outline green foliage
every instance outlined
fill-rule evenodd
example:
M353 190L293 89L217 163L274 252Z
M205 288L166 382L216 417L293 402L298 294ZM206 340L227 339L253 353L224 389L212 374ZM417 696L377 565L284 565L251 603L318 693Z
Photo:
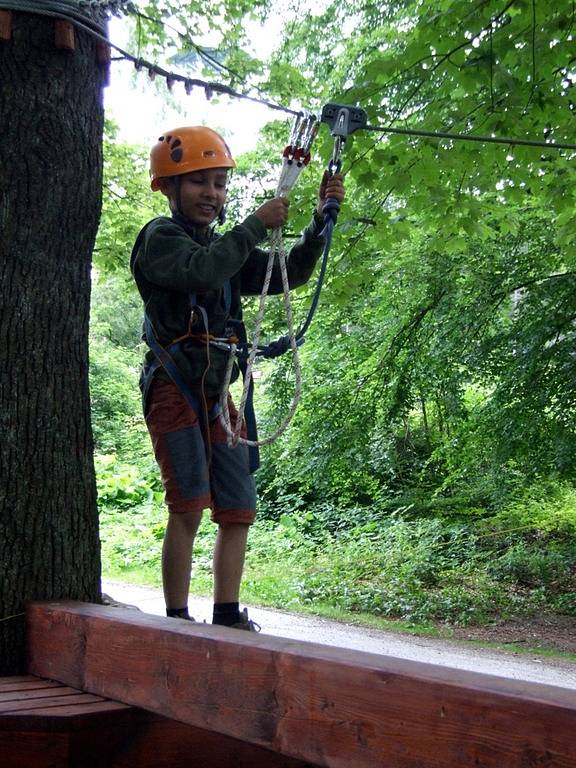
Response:
M94 253L94 262L100 274L118 274L127 278L130 253L138 231L145 223L156 215L165 214L166 206L161 195L155 195L150 191L148 170L149 156L149 148L138 147L119 143L117 139L117 127L108 120L105 125L104 154L103 206L101 221Z
M333 510L332 517L341 516L349 526L330 531L321 525L322 512L311 508L282 515L277 522L259 520L250 535L244 591L245 598L266 605L321 611L328 605L352 614L365 613L419 624L441 622L464 625L547 610L573 615L575 583L574 560L576 554L573 537L545 535L535 530L502 530L497 526L458 524L438 519L410 519L402 515L375 518L370 509L357 511L350 516L341 508ZM159 491L148 495L132 471L106 459L100 471L109 478L100 484L104 562L106 575L157 583L165 514L159 505ZM196 547L193 592L207 594L211 585L211 554L214 541L214 525L204 520Z
M340 216L319 311L302 350L304 397L290 431L263 453L263 465L257 477L261 502L260 520L251 534L246 597L281 606L331 606L411 621L444 621L463 624L540 609L574 613L575 453L575 331L574 152L415 138L376 132L358 132L345 143L344 164L348 194ZM401 0L383 4L342 1L287 20L286 35L267 66L244 49L243 14L266 15L267 3L224 2L210 11L221 40L215 47L222 79L259 86L281 102L319 108L327 101L360 104L374 125L573 142L573 7L565 0L552 4ZM99 467L107 569L127 575L137 568L157 579L164 519L158 483L139 410L137 385L141 309L128 279L127 261L136 231L165 204L147 191L146 150L118 145L108 127L104 216L98 243L92 331L92 389L96 441L99 453L116 455L115 463ZM230 189L229 222L240 220L274 189L287 124L274 120L263 130L258 148L239 161ZM162 2L144 9L151 19L172 17L186 33L179 37L151 20L139 19L142 42L151 49L169 46L201 55L194 39L206 26L199 5ZM287 410L294 389L287 359L264 365L256 394L261 434L268 434ZM298 233L308 220L322 169L332 150L332 138L323 126L310 164L292 195L289 237ZM195 590L209 590L213 528L205 523L200 533ZM271 304L265 331L271 338L285 331L279 302ZM305 316L313 288L310 284L293 293L297 321Z
M493 562L491 572L496 578L514 582L522 587L538 588L545 584L559 583L563 580L568 581L569 572L567 554L553 549L542 549L542 542L529 543L525 541L521 541L510 548Z
M338 310L342 324L356 329L352 344L343 343L329 312L318 319L329 341L313 336L319 354L307 358L317 377L328 375L335 381L312 394L309 429L293 436L292 445L307 444L310 434L319 448L304 458L287 449L298 465L319 470L320 483L336 489L353 474L355 493L365 492L365 472L356 468L370 466L368 446L373 443L388 465L385 476L376 468L377 477L389 489L411 477L438 493L460 493L463 486L489 504L501 504L497 478L501 465L512 464L527 477L550 471L574 477L574 380L573 248L566 228L571 216L574 167L571 153L494 145L415 139L357 132L345 150L350 204L343 211L325 302ZM466 132L571 141L570 60L571 5L562 1L548 15L538 4L453 3L404 3L379 9L368 3L359 8L338 3L293 25L275 60L278 73L286 66L288 91L294 63L309 81L309 92L321 97L364 105L372 123ZM354 34L344 40L338 33L354 20ZM340 412L352 413L341 433ZM329 354L330 369L316 361ZM320 152L327 153L327 141L319 140ZM364 424L353 423L362 408Z
M95 248L90 333L90 378L93 430L97 452L128 456L133 452L142 452L141 446L145 429L141 415L138 379L143 349L140 342L142 318L141 301L132 282L129 269L130 253L138 231L149 219L163 211L164 202L149 191L148 150L118 143L115 126L107 122L104 146L104 193L102 217Z
M576 491L572 484L562 483L550 479L534 485L524 491L519 492L515 500L511 502L495 516L491 518L491 523L501 530L512 529L519 529L537 531L544 536L560 536L568 539L576 537Z
M272 581L277 584L283 558L292 564L282 582L293 604L332 605L349 612L362 612L415 622L443 621L459 624L482 623L493 617L527 613L553 606L558 610L570 612L570 596L574 590L574 539L563 535L549 536L544 548L544 534L533 528L529 531L502 531L493 523L457 524L439 519L409 519L403 514L376 517L371 509L364 510L365 522L360 522L360 509L351 515L340 507L331 516L343 518L343 525L330 531L321 525L326 512L307 507L306 511L295 512L288 520L284 515L275 526L271 523L260 524L250 555L251 572L271 561L274 573ZM267 533L264 552L259 551L262 526ZM269 589L265 592L270 598L274 591Z
M138 464L122 462L116 455L96 455L103 570L107 577L158 585L161 578L161 555L167 515L163 502L164 496L157 468L151 456L143 456ZM211 586L211 563L215 526L205 518L197 536L194 557L194 576L192 589L199 594L208 594Z
M96 467L102 550L103 571L110 576L122 576L136 569L143 571L151 583L155 583L159 574L160 549L163 532L161 503L163 498L153 466L149 463L147 472L143 472L141 467L119 461L115 455L96 454Z
M417 622L440 619L457 623L466 623L488 617L489 612L488 586L475 569L474 537L463 527L445 525L438 521L411 521L395 518L359 525L337 536L326 550L317 551L314 566L300 583L300 597L305 603L317 601L334 604L349 612L365 612Z
M116 511L129 509L161 502L164 497L153 467L151 467L146 475L141 475L141 468L135 465L121 463L115 455L96 454L96 464L98 483L98 498L102 506Z
M94 341L91 348L92 362L90 370L91 384L92 422L96 451L108 452L130 453L134 445L140 441L139 436L143 434L137 373L126 364L124 353L101 342Z
M125 279L112 277L107 279L95 280L92 298L92 321L90 331L90 379L92 414L92 422L96 451L103 453L117 453L124 456L135 456L141 449L134 447L141 445L145 427L142 419L138 383L141 355L138 330L141 324L141 307L137 306L134 292L128 289Z

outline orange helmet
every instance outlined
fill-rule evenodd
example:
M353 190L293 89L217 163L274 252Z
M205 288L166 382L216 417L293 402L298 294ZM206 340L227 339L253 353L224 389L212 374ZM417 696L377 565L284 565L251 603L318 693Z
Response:
M202 126L176 128L161 135L150 152L150 165L151 187L153 191L159 190L158 180L163 177L171 177L199 170L214 168L234 168L236 164L226 143L220 135L211 129Z

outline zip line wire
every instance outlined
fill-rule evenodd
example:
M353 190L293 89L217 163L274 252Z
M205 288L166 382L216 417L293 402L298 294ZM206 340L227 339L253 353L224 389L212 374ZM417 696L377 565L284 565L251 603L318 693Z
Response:
M300 118L306 114L303 110L295 110L268 100L237 91L224 84L190 77L165 69L154 63L133 55L108 39L105 33L104 23L100 24L81 9L85 9L102 14L140 14L134 3L123 0L0 0L0 9L17 11L66 19L121 54L121 58L132 62L138 71L146 69L151 79L159 76L165 79L170 91L176 82L183 83L187 95L196 87L203 89L208 101L215 92L234 98L258 103L270 109ZM462 141L508 145L528 146L537 148L576 151L576 143L550 142L541 140L467 134L364 124L361 129L375 132L441 140Z
M465 141L470 141L484 143L506 144L540 147L548 149L561 149L576 150L576 144L570 143L550 142L509 137L483 136L476 135L433 131L428 131L417 129L409 129L372 125L365 125L362 129L377 132L397 134L408 136Z

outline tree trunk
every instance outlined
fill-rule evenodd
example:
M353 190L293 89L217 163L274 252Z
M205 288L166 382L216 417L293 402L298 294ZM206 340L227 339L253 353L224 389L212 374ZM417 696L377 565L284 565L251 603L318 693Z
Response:
M0 42L0 117L3 131L0 147L0 346L2 353L0 383L0 675L17 674L24 670L25 626L22 614L28 601L68 598L98 602L100 595L100 558L88 382L88 338L91 255L100 215L103 115L101 92L103 73L97 66L95 41L85 32L76 30L76 51L58 50L54 42L55 19L14 12L12 40Z
M420 394L420 400L423 422L425 438L428 449L430 449L431 445L431 438L427 410L426 400L423 394Z

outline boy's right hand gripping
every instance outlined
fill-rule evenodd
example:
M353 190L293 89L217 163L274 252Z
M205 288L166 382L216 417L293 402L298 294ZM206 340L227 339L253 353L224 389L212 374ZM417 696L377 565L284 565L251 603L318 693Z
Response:
M261 221L267 229L273 229L281 227L286 223L288 218L289 202L287 198L279 197L267 201L255 211L255 214Z

